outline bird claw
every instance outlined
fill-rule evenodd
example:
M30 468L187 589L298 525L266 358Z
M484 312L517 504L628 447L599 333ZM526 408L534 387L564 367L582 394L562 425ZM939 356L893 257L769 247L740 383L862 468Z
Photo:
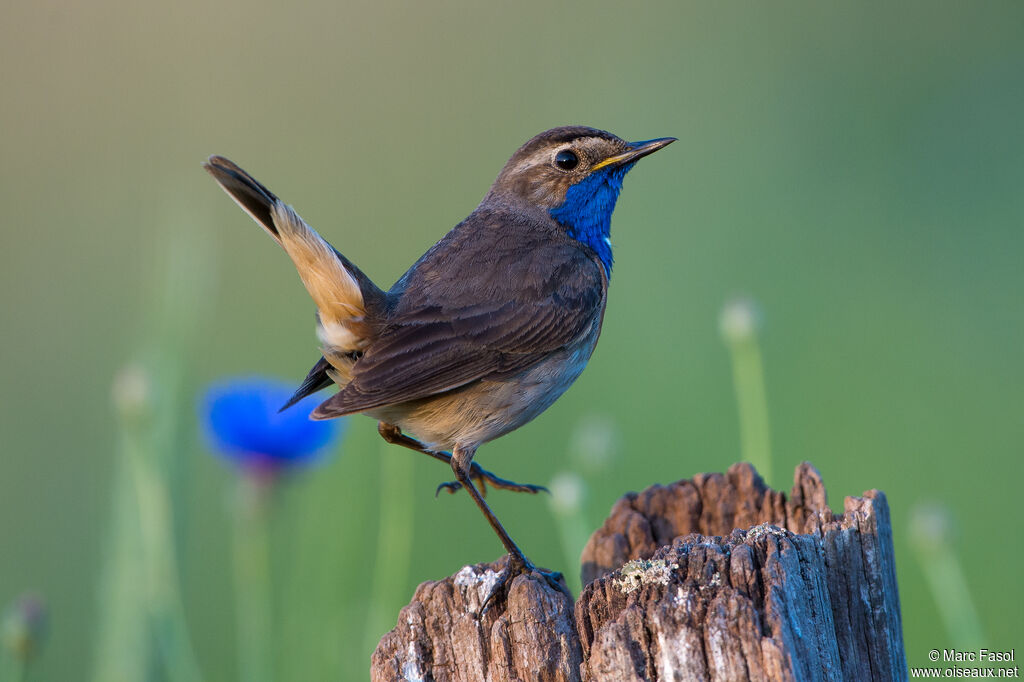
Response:
M444 482L438 485L435 492L435 498L439 495L442 490L447 490L449 494L453 494L463 487L462 485L456 481L447 481L449 482Z
M482 603L479 615L483 616L489 609L492 604L497 603L495 599L499 594L506 593L511 581L518 575L531 573L539 575L553 589L568 595L568 591L563 582L563 574L558 571L548 571L538 568L524 556L517 556L509 553L505 566L499 575L489 594Z
M545 486L532 484L522 484L499 477L484 469L474 462L471 467L469 476L471 480L475 481L482 496L486 497L488 483L497 489L534 494L541 492L550 492ZM453 494L463 487L458 481L449 481L440 484L435 491L436 498L443 489Z

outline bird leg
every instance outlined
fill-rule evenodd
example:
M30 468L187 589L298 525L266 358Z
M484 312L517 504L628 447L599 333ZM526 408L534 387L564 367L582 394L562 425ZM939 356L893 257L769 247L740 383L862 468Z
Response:
M547 488L543 486L530 484L520 484L500 477L480 467L477 463L473 462L469 472L470 479L477 481L485 497L487 483L498 489L535 494L541 491L549 492ZM452 455L445 452L434 451L427 448L420 442L402 433L400 427L384 422L379 422L377 429L386 442L404 447L430 456L451 465ZM463 487L458 481L451 481L440 484L436 490L435 496L443 489L453 494Z
M472 468L472 459L475 453L475 447L466 448L456 445L450 458L450 464L458 482L467 490L501 541L508 553L508 559L495 584L481 606L481 613L485 612L494 597L505 590L510 581L519 574L531 572L536 573L543 577L549 585L556 590L566 592L561 573L541 570L530 562L511 538L484 499L483 495L475 488L469 473Z

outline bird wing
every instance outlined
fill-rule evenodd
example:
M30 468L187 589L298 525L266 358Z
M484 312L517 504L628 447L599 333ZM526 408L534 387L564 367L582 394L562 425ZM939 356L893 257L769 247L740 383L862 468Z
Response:
M398 300L388 324L353 367L351 382L314 411L313 418L329 418L427 397L482 379L498 379L515 374L586 335L602 319L607 281L595 256L557 233L504 226L500 236L479 233L495 221L478 219L468 229L463 222L419 261L398 284Z

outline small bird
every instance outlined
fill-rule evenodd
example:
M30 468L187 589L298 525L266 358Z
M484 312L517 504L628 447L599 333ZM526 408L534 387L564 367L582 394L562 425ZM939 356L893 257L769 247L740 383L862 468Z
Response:
M561 574L536 569L511 538L483 498L487 483L499 489L535 493L544 488L499 478L472 461L479 446L524 425L545 410L579 377L593 352L601 330L613 262L610 235L611 217L626 174L637 161L676 140L670 137L630 143L602 130L579 126L553 128L530 139L512 155L477 208L436 243L386 293L307 224L297 213L241 168L224 157L213 156L203 165L220 185L288 253L317 309L317 330L322 355L284 408L334 383L341 389L312 412L313 419L328 419L361 412L375 419L383 439L449 463L456 480L439 486L453 492L465 487L502 542L510 557L485 604L516 574L535 570L557 588Z

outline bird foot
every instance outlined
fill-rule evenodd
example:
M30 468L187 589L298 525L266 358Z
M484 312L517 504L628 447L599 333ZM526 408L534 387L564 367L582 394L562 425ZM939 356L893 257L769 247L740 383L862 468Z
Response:
M538 568L523 555L508 554L505 566L481 606L479 615L483 616L493 604L498 603L503 599L507 598L508 590L513 579L517 576L523 574L535 574L541 577L553 589L571 596L564 582L562 573L557 571L548 571Z
M481 495L486 496L488 482L497 489L536 494L541 491L550 492L545 486L530 484L522 484L499 477L481 467L474 461L469 472L470 479L476 482ZM449 481L440 484L435 491L435 498L443 489L453 495L464 486L457 481Z

